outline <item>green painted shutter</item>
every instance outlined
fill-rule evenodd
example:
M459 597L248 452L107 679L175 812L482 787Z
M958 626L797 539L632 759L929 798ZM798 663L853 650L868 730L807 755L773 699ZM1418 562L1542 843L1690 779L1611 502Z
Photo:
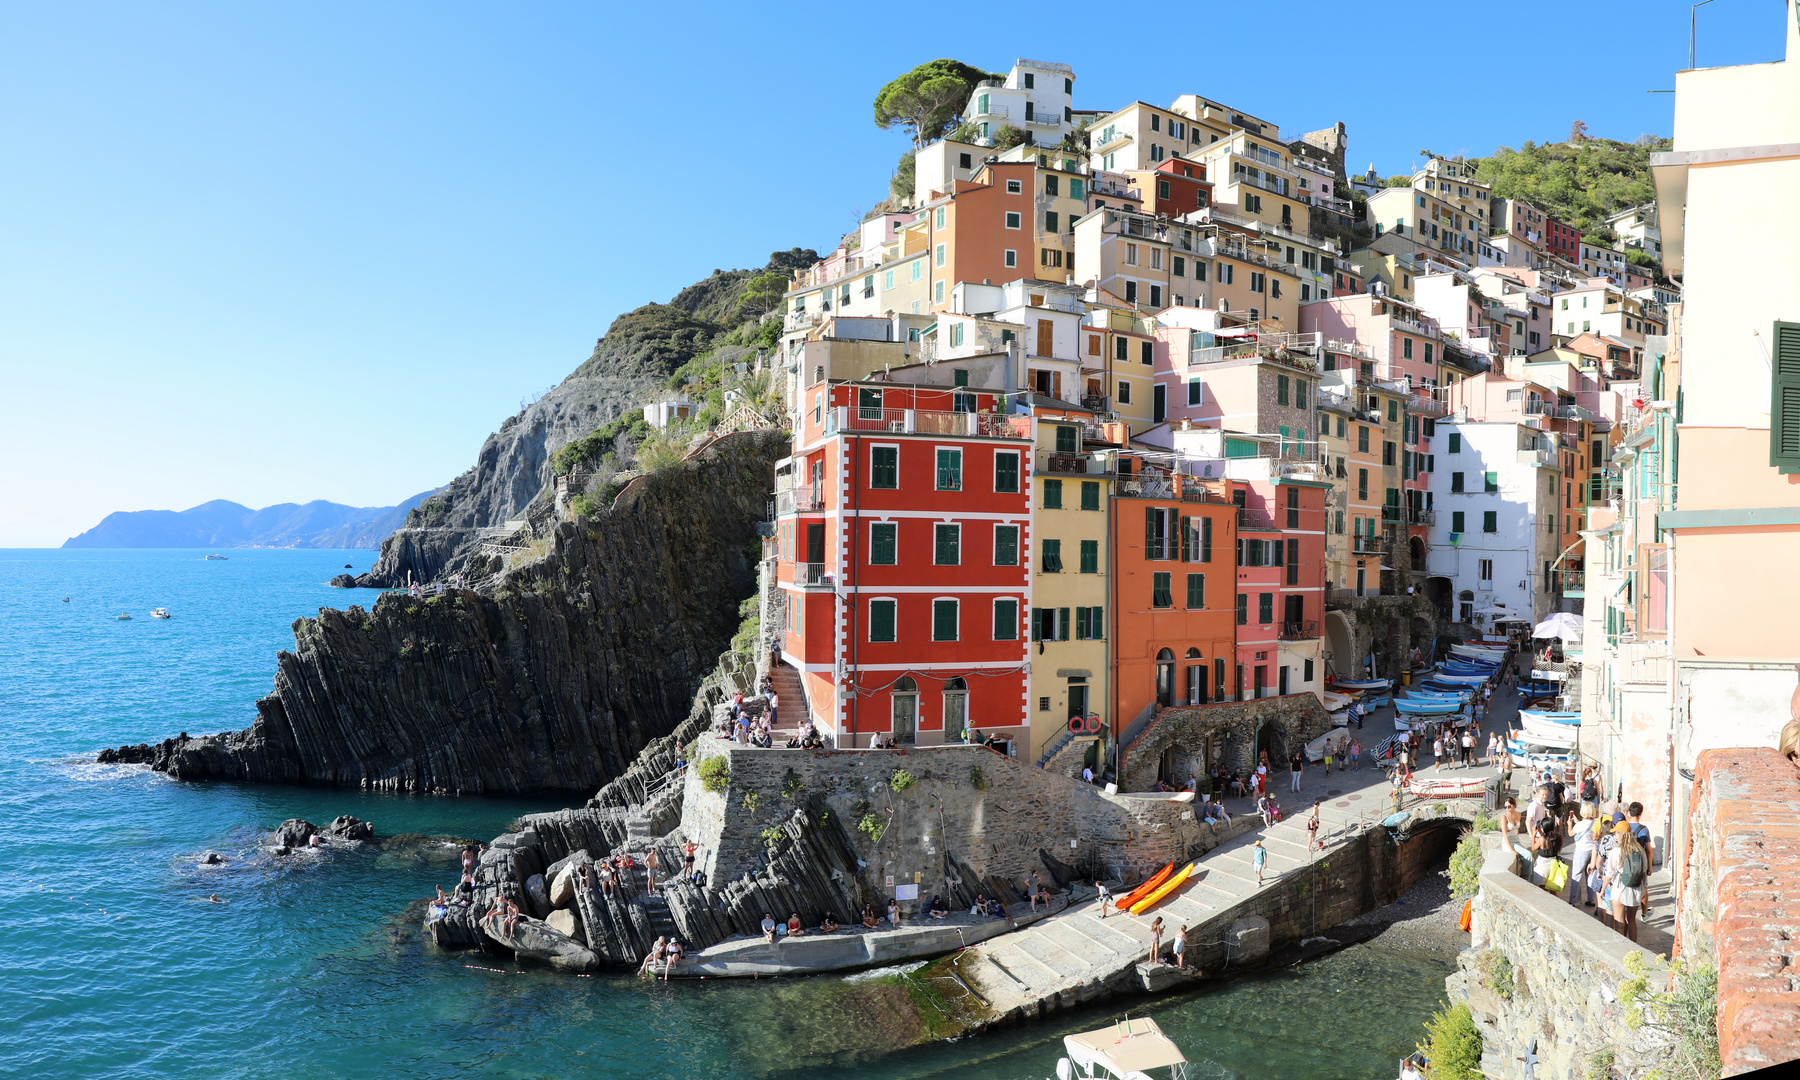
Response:
M1465 515L1463 511L1454 511L1452 514L1452 520L1451 531L1457 533L1461 533L1465 531Z
M1017 639L1018 602L1010 599L997 600L994 606L994 615L993 638L997 641L1008 641Z
M871 526L871 540L870 561L871 565L895 565L897 560L897 525L889 523L877 523Z
M1286 406L1289 401L1289 378L1285 375L1278 375L1276 382L1277 399L1276 404Z
M1774 347L1772 351L1771 431L1771 464L1785 474L1800 472L1800 323L1776 322L1773 327Z
M1068 640L1070 625L1070 608L1058 608L1057 640Z
M1090 634L1093 639L1101 639L1105 637L1104 626L1104 607L1096 606L1091 609L1090 618Z
M1056 442L1056 453L1071 454L1078 452L1078 428L1070 425L1057 425L1055 434Z
M995 551L994 564L998 566L1016 566L1018 562L1018 535L1017 526L999 526L995 532Z
M1041 622L1041 617L1044 609L1034 608L1031 611L1030 632L1032 641L1042 641Z
M895 640L895 601L875 600L870 602L870 624L869 639L873 642L891 642Z
M1483 511L1483 531L1490 533L1497 532L1497 511Z
M1080 573L1091 574L1097 573L1098 553L1099 542L1095 540L1081 540L1080 545Z
M995 458L996 467L995 476L995 491L1001 493L1015 493L1019 491L1019 455L1011 453L998 453Z
M957 602L953 600L938 600L933 602L933 636L935 641L958 641L957 613Z
M1145 507L1146 519L1145 558L1155 558L1156 524L1156 507Z
M1062 509L1062 481L1058 479L1045 479L1044 484L1044 492L1043 507L1050 509Z
M1203 610L1205 605L1204 594L1204 574L1190 573L1187 577L1187 608L1191 610Z
M1081 509L1085 511L1100 511L1100 484L1096 481L1083 481L1081 491Z
M1193 562L1193 548L1189 525L1189 518L1181 514L1178 518L1179 544L1179 557L1181 562Z

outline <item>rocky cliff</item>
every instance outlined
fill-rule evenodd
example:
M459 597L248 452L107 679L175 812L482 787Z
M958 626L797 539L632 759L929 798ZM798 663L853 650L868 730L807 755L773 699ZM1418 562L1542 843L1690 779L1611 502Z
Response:
M488 595L459 589L426 599L387 593L370 609L331 610L295 622L296 649L279 653L274 692L257 703L257 721L247 730L109 751L109 760L141 760L180 779L214 778L473 794L568 791L586 794L623 772L645 745L675 728L690 712L695 691L739 626L738 604L755 590L760 549L754 526L764 515L773 463L787 451L782 433L745 432L723 438L693 458L642 479L599 519L580 518L557 526L536 558L507 571Z
M559 385L511 417L482 444L475 465L407 515L406 528L389 537L373 570L356 579L362 587L397 587L413 581L430 581L463 568L481 529L498 527L520 515L553 480L551 461L558 449L641 407L645 395L666 385L678 368L713 346L718 338L764 311L770 301L745 296L751 285L780 278L818 259L810 249L772 253L769 264L760 270L716 270L707 278L683 289L667 304L650 303L619 316L595 345L593 353Z

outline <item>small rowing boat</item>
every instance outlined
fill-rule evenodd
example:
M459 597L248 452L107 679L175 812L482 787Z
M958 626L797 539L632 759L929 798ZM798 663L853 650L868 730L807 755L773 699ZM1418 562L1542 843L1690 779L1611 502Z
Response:
M1482 797L1488 782L1485 777L1467 777L1449 778L1439 777L1425 778L1415 773L1406 786L1408 792L1418 797L1440 799Z

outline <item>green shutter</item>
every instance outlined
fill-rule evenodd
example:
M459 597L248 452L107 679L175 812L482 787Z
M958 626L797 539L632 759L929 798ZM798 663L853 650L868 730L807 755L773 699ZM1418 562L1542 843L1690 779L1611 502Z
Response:
M1041 614L1044 609L1034 608L1031 611L1030 629L1031 641L1036 642L1042 640L1041 625Z
M869 640L873 642L895 642L895 602L891 600L871 600L869 611Z
M1098 552L1099 542L1095 540L1081 540L1080 545L1080 563L1079 572L1086 574L1093 574L1098 572Z
M1447 453L1456 454L1461 452L1461 434L1452 432L1447 435Z
M939 449L936 454L937 468L937 490L960 490L960 452L952 449Z
M1191 610L1201 610L1205 607L1204 594L1204 574L1190 573L1187 577L1187 608Z
M997 526L995 532L995 546L994 565L999 566L1016 566L1018 562L1018 526Z
M1463 511L1454 511L1452 514L1452 520L1451 531L1459 534L1465 531L1465 515Z
M1060 554L1060 539L1046 539L1041 541L1042 551L1042 568L1044 573L1060 573L1062 569Z
M1096 639L1105 638L1103 607L1095 606L1090 610L1089 628L1091 638Z
M934 600L933 605L933 639L937 641L958 641L957 613L957 602L953 600Z
M1200 560L1203 564L1212 562L1213 519L1209 516L1201 518L1201 543Z
M1081 509L1085 511L1100 511L1100 485L1098 481L1083 481L1081 489Z
M1193 562L1192 540L1189 529L1189 517L1180 514L1177 519L1179 538L1179 558L1181 562Z
M1490 533L1497 532L1497 511L1483 511L1483 531Z
M935 564L940 565L960 565L960 526L940 524L934 526L935 540Z
M969 375L968 370L957 368L953 370L953 385L957 387L966 387L969 383Z
M1062 509L1062 481L1058 479L1045 479L1043 493L1043 506L1047 509Z
M1077 453L1079 449L1078 438L1078 428L1070 425L1057 425L1055 432L1056 453L1069 454Z
M1278 375L1276 381L1277 405L1287 406L1289 402L1289 380L1287 375Z
M895 565L897 561L897 524L889 523L876 523L871 526L870 565Z
M1014 453L997 453L995 459L995 491L1001 493L1015 493L1019 491L1019 474L1020 470L1019 455Z
M1499 491L1498 473L1494 471L1489 471L1485 473L1485 491L1491 493Z
M1773 331L1770 464L1784 473L1800 472L1800 323L1775 322Z
M993 638L997 641L1017 640L1018 601L1009 599L997 600L994 606L994 615Z
M1258 624L1269 624L1273 622L1273 593L1258 593Z
M1225 440L1225 457L1230 458L1251 458L1257 456L1257 450L1256 443L1252 440L1228 437Z
M1236 597L1236 620L1238 625L1247 625L1247 604L1248 598L1247 594L1242 593L1238 593Z
M1153 553L1155 549L1156 535L1156 520L1157 510L1153 507L1146 507L1146 533L1144 549L1146 558L1152 558L1156 557Z
M1070 625L1070 608L1058 608L1058 619L1057 640L1068 640Z

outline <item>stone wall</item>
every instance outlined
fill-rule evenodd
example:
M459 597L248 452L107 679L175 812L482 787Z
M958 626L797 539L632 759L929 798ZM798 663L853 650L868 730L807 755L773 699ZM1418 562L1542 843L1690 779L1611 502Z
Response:
M1696 763L1686 873L1678 927L1678 954L1700 957L1711 953L1718 965L1718 1027L1723 1068L1728 1076L1800 1059L1800 968L1795 965L1795 938L1800 936L1800 771L1773 748L1721 748L1703 752Z
M1285 767L1285 758L1330 729L1330 717L1314 694L1304 693L1249 701L1166 708L1125 748L1121 770L1121 791L1154 790L1165 750L1175 750L1175 772L1184 775L1205 771L1207 747L1211 744L1213 757L1226 768L1254 769L1258 728L1264 729L1277 772Z
M1586 1077L1592 1054L1611 1049L1620 1075L1636 1075L1666 1049L1647 1028L1628 1031L1619 997L1621 984L1632 978L1624 960L1635 953L1652 973L1665 967L1661 960L1576 907L1513 872L1518 857L1492 833L1482 839L1487 848L1474 907L1470 947L1459 956L1459 972L1447 981L1452 1000L1465 999L1483 1039L1482 1072L1499 1080ZM1503 955L1511 977L1496 980L1494 964Z
M1341 676L1362 675L1362 660L1374 652L1378 676L1398 680L1403 666L1408 666L1413 651L1428 652L1435 638L1445 630L1439 623L1436 610L1423 595L1404 595L1341 598L1330 601L1329 610L1344 617L1351 639L1351 657L1332 657L1332 670ZM1403 591L1406 577L1396 570ZM1396 558L1407 559L1410 555L1399 553Z

